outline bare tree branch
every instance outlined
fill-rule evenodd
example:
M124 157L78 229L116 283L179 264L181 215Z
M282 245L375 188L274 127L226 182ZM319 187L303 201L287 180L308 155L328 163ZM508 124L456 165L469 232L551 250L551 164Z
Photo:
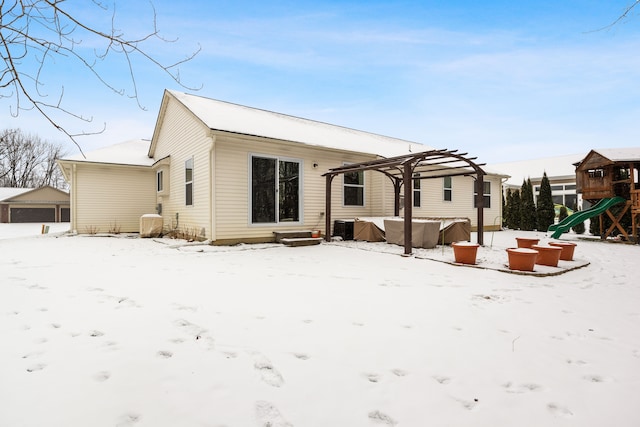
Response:
M589 31L587 33L597 32L607 30L617 25L623 21L628 18L633 9L640 3L640 0L634 0L634 2L625 8L621 14L614 21L607 25L603 27L599 28L595 30Z
M35 110L57 129L65 134L83 152L75 137L101 133L106 129L106 123L100 130L72 132L60 121L58 113L84 123L93 123L93 118L72 111L65 107L64 96L64 85L60 84L55 101L50 101L45 76L49 66L69 65L85 69L102 85L118 95L125 95L135 100L139 108L145 109L140 101L134 58L140 58L156 66L182 87L192 90L199 90L183 84L179 70L180 66L194 58L200 51L200 47L183 58L167 64L158 59L147 47L154 39L168 44L178 41L164 38L158 30L156 9L151 5L153 19L151 31L138 37L128 37L116 27L115 3L112 7L109 28L103 29L80 18L70 11L65 0L0 0L0 56L2 60L0 67L0 98L12 98L11 114L16 117L22 111ZM101 65L112 58L121 60L128 76L129 92L107 79L100 69ZM109 13L109 5L101 1L91 0L99 13ZM97 41L103 45L88 50L88 44Z

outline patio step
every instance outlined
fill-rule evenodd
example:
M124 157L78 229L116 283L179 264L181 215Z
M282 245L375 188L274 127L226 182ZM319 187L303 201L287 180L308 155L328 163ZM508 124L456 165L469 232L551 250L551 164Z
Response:
M319 238L305 237L300 237L296 238L281 238L279 242L287 246L293 247L304 246L317 245L322 242L323 238L317 237Z
M275 242L280 243L282 239L310 238L312 237L312 230L290 230L288 231L274 231L273 233L275 237Z

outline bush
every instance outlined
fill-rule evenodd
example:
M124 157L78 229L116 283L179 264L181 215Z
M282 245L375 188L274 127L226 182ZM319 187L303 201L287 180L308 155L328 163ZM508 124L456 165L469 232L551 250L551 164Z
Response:
M537 231L547 231L550 225L554 224L555 216L555 212L550 183L545 171L541 183L540 192L538 197L536 211L537 223Z
M537 227L536 220L536 209L533 197L533 190L531 180L529 179L523 182L521 190L520 213L520 230L531 231Z

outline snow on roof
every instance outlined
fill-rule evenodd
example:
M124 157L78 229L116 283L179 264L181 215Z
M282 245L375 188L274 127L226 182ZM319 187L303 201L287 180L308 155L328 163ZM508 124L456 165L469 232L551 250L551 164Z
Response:
M545 172L550 179L553 177L560 177L575 176L575 168L574 163L581 161L587 154L577 154L518 161L492 164L484 170L496 170L511 176L506 182L508 184L520 186L525 179L529 178L541 178Z
M148 156L150 140L138 139L140 140L132 140L105 147L86 153L86 158L79 154L62 159L64 161L117 164L136 166L151 166L155 161Z
M3 200L11 199L20 195L31 191L35 189L31 188L22 188L4 187L0 187L0 201L5 201Z
M594 151L610 160L617 162L626 161L640 161L640 147L629 147L625 148L618 148L596 149L592 150ZM584 159L585 155L580 161Z
M422 144L315 121L212 99L169 90L168 92L199 118L210 129L249 135L271 138L342 150L372 154L388 157L414 152L428 151L434 148Z

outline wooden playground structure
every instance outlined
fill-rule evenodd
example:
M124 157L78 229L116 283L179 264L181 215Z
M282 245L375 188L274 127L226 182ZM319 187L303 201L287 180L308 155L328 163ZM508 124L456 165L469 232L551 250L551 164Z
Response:
M577 192L582 194L582 198L594 204L607 200L612 202L605 211L599 214L600 230L604 230L604 213L611 219L612 223L601 235L602 240L608 238L616 229L623 235L626 240L638 243L638 231L640 224L640 148L637 149L603 150L591 150L587 156L580 162L576 164L576 178ZM631 229L627 230L620 222L624 215L631 211ZM611 212L611 207L624 203L622 209L615 215Z

